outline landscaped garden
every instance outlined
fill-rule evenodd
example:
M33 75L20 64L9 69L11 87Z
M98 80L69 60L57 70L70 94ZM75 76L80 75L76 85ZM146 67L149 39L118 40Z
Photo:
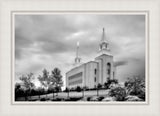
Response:
M15 84L15 101L29 101L31 102L36 101L41 102L46 101L50 102L55 101L61 102L68 101L72 102L73 101L81 102L86 101L95 101L108 102L123 101L132 102L137 101L144 102L145 100L145 82L144 80L137 77L129 78L125 82L123 85L118 83L118 80L114 79L108 79L103 85L99 84L94 88L82 87L78 86L74 88L66 88L66 89L62 91L61 88L60 84L62 83L60 77L59 70L55 69L56 70L52 71L53 77L51 78L45 78L43 77L48 77L47 72L45 69L43 72L43 76L40 76L39 79L41 83L44 86L37 88L36 89L34 85L31 81L33 74L29 74L29 75L25 77L25 76L21 78L23 85L19 84ZM48 89L44 88L47 87ZM59 78L54 78L57 77Z

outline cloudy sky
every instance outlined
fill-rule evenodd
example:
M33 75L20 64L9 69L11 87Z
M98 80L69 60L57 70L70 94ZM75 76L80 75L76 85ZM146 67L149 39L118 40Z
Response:
M65 73L72 67L76 53L76 44L78 40L80 44L79 54L82 59L82 62L86 62L92 60L97 56L99 45L101 39L102 33L102 29L104 26L107 39L110 43L109 46L113 55L114 55L114 60L117 66L117 79L120 81L126 80L125 79L130 76L135 75L145 76L145 15L116 15L76 14L57 14L37 15L15 15L15 59L16 81L20 75L25 74L32 72L35 74L35 77L41 74L43 69L46 68L49 72L56 67L60 68L62 72L63 77L65 78Z

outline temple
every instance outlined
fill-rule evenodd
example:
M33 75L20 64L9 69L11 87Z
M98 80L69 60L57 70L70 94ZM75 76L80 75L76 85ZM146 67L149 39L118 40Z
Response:
M77 42L77 46L75 62L73 68L69 71L66 74L66 87L70 88L74 88L78 86L82 87L95 88L96 88L98 84L102 84L102 85L106 82L108 78L111 79L115 79L116 69L115 65L114 67L113 56L110 51L109 47L109 43L106 38L105 34L105 30L103 27L102 36L102 37L99 44L99 50L97 56L94 61L90 61L85 63L81 63L81 59L79 56L79 42Z

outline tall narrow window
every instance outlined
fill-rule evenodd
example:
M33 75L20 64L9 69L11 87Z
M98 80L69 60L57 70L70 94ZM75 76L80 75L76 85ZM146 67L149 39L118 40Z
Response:
M97 69L95 69L94 73L95 71L95 76L97 72Z
M95 83L96 81L96 76L94 79Z
M107 63L107 70L108 78L110 78L111 70L111 64L109 63Z
M114 80L115 73L113 71L113 78Z

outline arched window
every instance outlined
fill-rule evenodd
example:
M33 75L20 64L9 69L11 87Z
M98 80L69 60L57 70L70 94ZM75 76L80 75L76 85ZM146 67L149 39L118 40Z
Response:
M96 76L94 79L94 82L96 82Z
M97 70L96 68L94 71L96 76Z
M110 77L111 71L111 63L107 63L107 73Z

